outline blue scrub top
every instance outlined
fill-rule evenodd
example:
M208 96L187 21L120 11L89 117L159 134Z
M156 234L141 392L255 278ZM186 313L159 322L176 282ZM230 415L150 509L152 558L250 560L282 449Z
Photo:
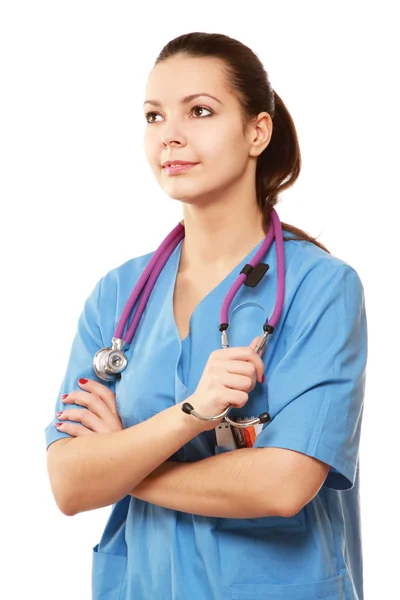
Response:
M254 447L278 447L298 451L331 465L330 471L319 493L296 516L243 519L206 517L163 508L127 495L113 506L100 541L93 549L92 600L157 600L295 600L363 600L359 494L359 448L367 356L367 328L363 286L354 268L308 241L285 240L285 297L282 315L262 357L265 364L265 384L257 383L244 407L231 411L230 416L253 416L267 410L272 417L257 438ZM115 392L118 412L126 429L189 397L197 386L211 352L221 347L221 334L218 328L221 303L242 269L260 248L262 241L196 307L190 319L190 334L181 342L173 314L173 295L182 247L182 240L170 256L154 287L130 348L126 351L129 363L120 380L106 384ZM101 278L85 302L54 412L64 409L60 395L79 389L78 377L97 379L92 368L93 355L102 347L110 346L117 323L131 292L154 252L128 260ZM248 346L262 331L263 322L272 315L277 295L275 241L263 259L271 268L256 287L242 286L229 307L229 346ZM217 447L214 429L198 435L172 456L171 460L194 462L229 449ZM56 429L56 415L45 431L47 445L69 435Z

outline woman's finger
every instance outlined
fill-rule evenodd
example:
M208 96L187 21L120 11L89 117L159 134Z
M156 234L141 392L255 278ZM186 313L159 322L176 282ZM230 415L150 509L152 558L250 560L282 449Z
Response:
M109 431L108 425L101 419L94 414L90 410L84 409L67 409L60 413L56 415L60 422L65 422L65 420L78 422L95 433L105 433Z
M96 381L89 379L80 378L77 383L86 391L96 395L104 402L109 409L112 414L118 414L116 406L115 394L109 387Z
M105 420L111 416L111 412L108 406L103 400L96 395L89 392L77 391L74 390L68 394L65 398L62 398L62 402L66 405L70 404L74 404L85 407L91 411L95 415L101 419Z
M67 422L63 422L59 424L61 425L57 425L57 429L62 432L67 433L74 437L77 437L89 435L96 435L92 431L81 425L74 423Z

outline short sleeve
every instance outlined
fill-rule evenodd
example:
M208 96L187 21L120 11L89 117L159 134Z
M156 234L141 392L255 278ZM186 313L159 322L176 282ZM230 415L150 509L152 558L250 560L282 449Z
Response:
M268 402L271 418L257 438L254 447L278 447L294 450L316 458L332 466L324 483L329 489L344 490L352 488L356 478L366 375L367 351L367 327L363 286L356 271L345 263L323 263L310 271L302 281L293 297L286 319L291 322L293 334L287 345L285 353L272 372L267 385Z
M56 416L57 412L61 412L65 407L61 399L61 396L72 391L81 389L78 383L79 378L85 378L97 380L103 384L108 385L112 390L115 385L115 382L106 382L98 378L95 373L93 367L93 357L98 350L106 346L110 346L111 337L108 344L105 344L102 336L99 317L99 300L101 289L102 279L100 279L89 296L85 301L83 310L79 318L76 333L73 340L66 371L57 397L55 405L54 416L50 424L45 428L46 448L55 441L64 438L73 436L59 430L55 427L55 423L59 421ZM74 404L68 404L68 408L83 408L82 406Z

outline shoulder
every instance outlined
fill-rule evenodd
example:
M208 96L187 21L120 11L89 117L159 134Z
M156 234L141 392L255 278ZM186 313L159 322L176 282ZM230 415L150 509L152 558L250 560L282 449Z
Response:
M134 257L116 266L104 274L99 283L100 285L99 296L109 299L113 296L124 294L124 289L129 289L130 292L136 284L149 262L155 251Z
M305 279L321 281L336 277L340 278L349 275L361 282L359 275L354 267L345 260L327 252L315 244L310 241L289 239L293 235L284 231L285 265L286 276L290 278L293 277L299 285Z
M84 321L98 327L103 341L112 339L119 318L132 292L155 251L134 257L118 265L107 272L99 279L87 300L86 299L84 314Z
M327 252L311 242L300 240L288 240L284 242L285 252L285 302L289 313L293 318L297 312L301 316L310 315L325 311L336 304L336 311L357 310L364 305L364 291L361 279L355 268L345 260ZM293 236L289 233L284 231L284 238Z

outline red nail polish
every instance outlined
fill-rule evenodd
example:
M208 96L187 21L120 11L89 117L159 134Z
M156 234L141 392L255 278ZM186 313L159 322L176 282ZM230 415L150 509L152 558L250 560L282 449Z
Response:
M265 379L264 373L262 376L262 380L261 380L263 384Z
M62 395L61 399L65 399L68 395L69 394L66 394Z
M80 384L85 384L89 381L88 380L84 378L80 378L79 381Z
M61 423L57 423L55 424L57 428L58 427L59 427L63 424Z
M56 416L58 417L56 418L60 418L63 413L62 412L58 412Z

